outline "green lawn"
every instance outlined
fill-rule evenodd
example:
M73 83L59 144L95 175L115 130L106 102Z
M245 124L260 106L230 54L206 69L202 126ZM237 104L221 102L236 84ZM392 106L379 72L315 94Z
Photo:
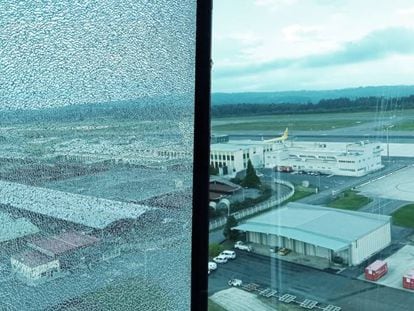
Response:
M255 130L265 131L272 130L283 131L287 126L293 130L327 130L335 128L343 128L355 126L369 122L380 123L380 119L392 122L395 117L402 117L406 120L412 118L414 111L412 108L403 112L387 112L380 116L374 112L325 113L313 114L291 114L275 115L247 116L216 118L212 119L212 127L213 131L247 131ZM414 122L410 121L399 121L392 130L400 130L407 131L414 130Z
M391 128L390 131L413 131L414 129L414 122L412 121L402 121L402 122L395 124L394 127Z
M414 228L414 204L409 204L402 207L392 214L394 224L400 226Z
M356 121L350 120L329 119L319 120L305 120L301 119L291 120L284 119L283 116L279 116L279 118L271 121L258 121L254 122L250 121L243 121L243 118L240 119L241 122L228 123L228 124L213 125L213 131L246 131L259 130L263 131L278 130L283 129L287 127L297 130L326 130L338 128L343 128L357 125Z
M296 186L295 187L295 192L294 194L291 198L284 202L284 204L290 202L296 201L308 196L315 194L315 188L308 188L298 185Z
M347 190L340 194L339 194L338 198L335 199L328 204L329 208L330 207L341 209L352 210L357 210L364 206L372 201L373 200L369 198L362 195L358 194L358 192L351 190Z

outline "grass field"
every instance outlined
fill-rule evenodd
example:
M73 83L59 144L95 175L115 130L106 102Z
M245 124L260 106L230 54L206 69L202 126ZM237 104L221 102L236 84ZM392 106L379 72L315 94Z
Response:
M403 121L397 124L394 124L396 125L389 130L391 131L414 131L414 122L412 121L410 121L406 120L408 121Z
M330 207L341 209L352 210L357 210L364 206L372 201L373 200L369 198L359 194L355 191L351 190L347 190L340 194L340 196L328 204L329 208Z
M409 204L402 207L392 214L393 219L393 223L396 225L405 227L414 228L414 204Z
M296 130L326 130L338 128L344 128L352 126L357 125L354 121L348 120L329 120L329 119L321 121L303 120L285 120L282 119L278 120L270 121L244 122L232 123L213 126L213 130L218 131L247 131L258 130L267 131L285 128L285 127L292 128Z
M335 113L313 114L296 114L274 115L239 117L214 118L212 121L212 127L213 131L225 132L226 131L259 131L282 130L287 127L297 130L326 130L340 128L344 128L361 125L367 123L374 123L373 130L385 122L389 122L391 117L390 112L385 113L365 112L355 112L353 113ZM394 118L394 112L392 116L396 126L391 130L414 130L414 123L410 121L398 120ZM414 110L406 110L402 116L397 113L396 117L402 117L407 118L414 115Z
M285 203L296 201L308 196L315 194L315 188L306 188L302 186L298 185L296 186L295 187L295 192L293 196L291 198L284 202Z

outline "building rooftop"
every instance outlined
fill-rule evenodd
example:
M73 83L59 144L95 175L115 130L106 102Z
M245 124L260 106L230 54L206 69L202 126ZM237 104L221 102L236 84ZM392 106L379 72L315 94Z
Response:
M14 219L8 215L4 213L0 212L0 243L12 240L37 233L39 232L38 227L33 224L27 219L23 218Z
M69 231L52 237L33 239L29 245L36 248L39 251L50 256L57 256L74 250L92 245L98 242L99 240L98 238L88 235L81 234L73 231Z
M375 271L382 267L386 262L382 260L377 260L375 261L368 266L365 268L369 270L373 270Z
M214 144L210 144L212 145L210 147L211 151L228 152L233 152L241 150L248 150L249 148L249 146L240 145L236 145L229 143L218 143Z
M379 215L367 213L342 210L312 205L297 203L289 203L286 207L280 208L250 219L244 223L234 228L243 231L247 231L274 234L316 245L337 251L345 249L354 241L377 229L390 221L390 216Z
M32 268L35 267L48 263L55 260L56 259L47 256L37 251L26 251L19 254L16 254L12 256L12 258L27 266Z
M225 196L221 193L218 193L209 191L209 201L215 201L220 199Z
M151 208L146 206L130 203L121 202L55 190L44 188L30 186L12 182L0 181L0 204L9 205L16 208L79 224L96 229L102 229L114 222L124 219L136 219Z

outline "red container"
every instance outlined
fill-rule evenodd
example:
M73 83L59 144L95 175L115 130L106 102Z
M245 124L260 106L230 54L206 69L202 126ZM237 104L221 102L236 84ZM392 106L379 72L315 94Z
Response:
M402 284L403 282L403 287L409 289L414 289L414 269L406 273L403 277Z
M388 267L386 262L381 260L377 260L365 268L365 277L367 280L376 281L388 272Z

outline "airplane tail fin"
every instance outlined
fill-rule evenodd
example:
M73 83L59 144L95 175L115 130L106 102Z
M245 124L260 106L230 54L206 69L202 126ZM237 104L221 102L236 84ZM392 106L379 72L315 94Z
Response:
M286 128L283 134L282 138L285 140L288 138L288 128Z

